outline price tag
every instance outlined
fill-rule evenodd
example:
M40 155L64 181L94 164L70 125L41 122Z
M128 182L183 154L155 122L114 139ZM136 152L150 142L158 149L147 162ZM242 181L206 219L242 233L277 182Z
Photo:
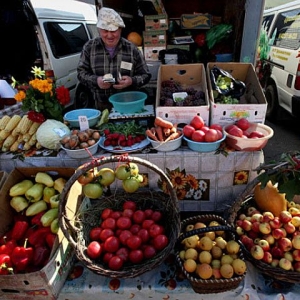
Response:
M86 116L78 116L79 126L81 131L83 131L90 128L89 127L88 121Z

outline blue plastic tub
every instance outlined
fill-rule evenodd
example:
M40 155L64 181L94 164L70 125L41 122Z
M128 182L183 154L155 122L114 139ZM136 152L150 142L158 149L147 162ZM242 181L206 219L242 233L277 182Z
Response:
M79 127L79 122L78 117L81 116L86 116L87 119L89 124L89 127L92 127L96 125L100 117L101 113L99 110L95 109L77 109L66 113L64 116L64 120L69 123L70 126L73 127Z
M224 141L227 135L223 134L223 137L219 140L215 142L196 142L189 139L184 136L183 138L187 143L188 147L192 150L198 152L211 152L217 150L220 146L223 140Z

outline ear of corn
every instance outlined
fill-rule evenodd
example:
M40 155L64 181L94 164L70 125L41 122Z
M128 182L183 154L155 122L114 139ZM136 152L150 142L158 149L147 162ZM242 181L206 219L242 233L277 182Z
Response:
M41 124L42 123L35 122L34 121L29 129L28 133L31 135L33 135L37 130Z
M31 136L29 133L25 133L27 134L23 134L23 140L24 142L28 142L30 140Z
M10 134L11 133L4 130L3 129L0 133L0 142L3 142Z
M35 145L36 149L41 149L42 147L42 145L38 142L37 141Z
M15 128L13 129L13 133L16 134L20 134L22 127L25 123L27 118L27 115L24 115L19 122Z
M30 146L34 146L35 145L37 141L36 136L36 134L33 134L29 140L28 143Z
M18 115L15 115L12 117L11 118L7 124L4 129L5 132L9 132L10 133L18 124L22 118L22 117Z
M9 150L12 152L14 152L18 151L20 143L19 143L17 139L11 146Z
M23 142L23 135L22 134L18 135L18 138L17 139L19 143Z
M16 135L15 137L11 135L9 135L5 140L2 146L2 151L5 152L9 151L10 148L16 140L17 139Z
M0 120L0 130L3 130L6 126L10 120L11 118L10 116L7 115L3 116Z
M26 118L23 125L22 125L20 133L22 134L26 134L29 130L31 126L33 123L34 122L30 120L30 118L29 120L26 114Z

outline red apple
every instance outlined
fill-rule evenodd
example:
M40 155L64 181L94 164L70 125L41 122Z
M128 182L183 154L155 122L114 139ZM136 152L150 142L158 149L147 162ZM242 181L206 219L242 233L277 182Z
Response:
M246 231L250 231L252 227L252 223L248 220L246 219L242 221L242 225L241 227Z
M292 264L289 260L285 258L281 258L279 261L279 267L285 270L291 270L292 268Z
M270 246L267 240L261 239L260 239L258 243L258 244L264 251L268 251L270 250Z
M279 259L283 257L284 253L282 249L277 246L275 246L271 248L270 251L273 257L274 258L275 258Z
M260 138L264 137L264 134L258 131L253 131L249 134L249 138Z
M290 212L288 211L281 211L279 215L279 218L282 223L287 223L291 221L292 220L292 216Z
M274 217L274 219L269 222L272 229L276 229L281 228L282 224L279 218L280 217Z
M261 260L263 258L264 254L264 252L262 248L258 245L254 245L250 250L250 252L253 258L258 259L256 260Z
M264 240L268 241L269 245L273 245L275 243L275 239L271 233L270 234L264 235L263 234L262 239L266 239Z
M236 121L236 125L243 130L247 130L250 126L250 125L249 121L246 118L242 118Z
M274 220L275 217L274 217L273 213L269 212L263 212L263 222L271 222L269 221Z
M259 229L262 234L267 234L271 233L272 230L270 224L266 222L263 222L259 224Z
M272 232L273 237L277 240L286 236L285 232L286 231L282 229L284 228L275 228L277 229L273 229Z
M247 214L248 216L252 216L253 214L260 213L260 211L255 207L252 206L247 209Z
M229 134L233 136L242 137L243 135L243 130L236 126L237 125L233 125L227 130L228 134Z
M284 229L286 230L287 234L291 234L294 233L296 229L294 225L290 222L284 224Z
M295 261L299 261L300 263L300 249L295 249L294 251L293 249L292 256L293 254L293 258Z
M288 238L284 237L280 239L277 242L278 247L283 251L286 252L291 250L293 246L292 241Z
M256 222L254 221L261 222L263 218L263 215L260 213L254 213L251 217L251 222Z
M262 260L263 261L266 263L271 264L271 263L273 259L272 255L269 251L265 251Z
M260 222L256 221L252 223L252 227L251 230L257 233L260 232L259 225L260 227Z
M300 235L294 235L292 239L292 246L296 249L300 249Z
M293 266L294 271L299 272L300 272L300 261L298 261L294 263Z

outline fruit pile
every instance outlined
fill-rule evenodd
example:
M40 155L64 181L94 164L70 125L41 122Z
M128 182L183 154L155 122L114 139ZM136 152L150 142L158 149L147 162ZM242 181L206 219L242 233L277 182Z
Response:
M153 258L168 245L169 240L165 232L165 228L162 223L162 212L155 209L140 209L135 201L128 200L122 203L122 209L118 210L109 208L105 208L99 215L100 223L97 227L93 227L89 232L89 242L86 251L87 256L91 259L103 265L109 269L114 271L121 270L124 266L134 264L141 264L146 261Z
M187 225L183 230L186 232L197 229L209 227L213 228L209 231L204 233L192 235L183 239L181 243L181 249L179 254L184 270L196 278L205 279L229 279L235 276L242 276L246 271L246 265L243 259L241 259L239 255L240 251L240 244L231 237L233 236L226 235L226 231L215 231L213 227L222 225L216 220L206 222L198 221L196 223Z

